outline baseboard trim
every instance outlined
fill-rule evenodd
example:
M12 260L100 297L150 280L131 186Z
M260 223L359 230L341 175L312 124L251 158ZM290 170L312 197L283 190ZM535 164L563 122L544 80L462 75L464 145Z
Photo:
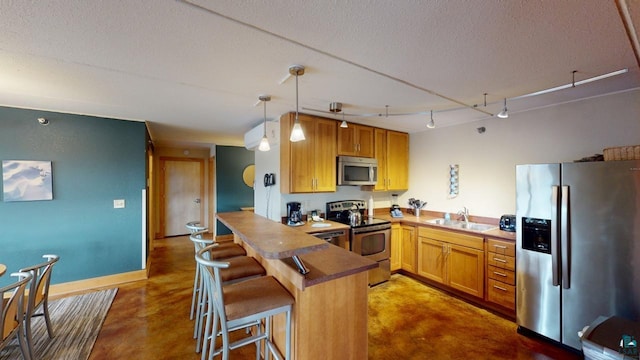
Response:
M148 266L147 269L111 275L75 281L50 285L49 294L52 297L61 297L96 289L101 288L115 287L120 284L136 281L148 279Z

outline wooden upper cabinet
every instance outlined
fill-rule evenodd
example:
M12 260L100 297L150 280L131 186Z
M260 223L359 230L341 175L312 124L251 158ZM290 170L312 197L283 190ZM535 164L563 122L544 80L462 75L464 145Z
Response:
M349 124L347 129L339 127L340 122L336 122L338 137L338 155L366 157L373 158L374 156L374 127L355 124Z
M409 186L409 135L405 133L387 130L387 175L388 179L387 190L408 190Z
M390 130L378 129L376 128L374 132L374 139L375 157L378 161L378 180L373 190L381 191L408 190L409 156L409 134Z
M295 119L295 113L288 113L281 116L280 123L281 144L280 149L281 174L280 187L282 193L336 192L336 130L335 121L304 114L299 114L299 121L306 139L298 142L290 142L289 138Z

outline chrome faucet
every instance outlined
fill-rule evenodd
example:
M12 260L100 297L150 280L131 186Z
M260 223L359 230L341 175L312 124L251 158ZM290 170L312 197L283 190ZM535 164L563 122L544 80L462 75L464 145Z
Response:
M463 210L460 210L457 214L460 216L462 216L466 224L470 223L469 222L469 212L468 208L464 207L463 206Z

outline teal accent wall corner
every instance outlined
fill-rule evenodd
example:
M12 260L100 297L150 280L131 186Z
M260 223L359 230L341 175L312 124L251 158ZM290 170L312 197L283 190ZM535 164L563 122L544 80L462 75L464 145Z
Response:
M142 191L146 186L146 128L145 123L42 111L0 107L0 160L44 160L52 162L53 200L43 201L5 202L3 196L0 202L0 263L6 264L8 273L43 261L42 255L52 253L61 257L53 272L52 283L61 283L138 270L142 269L142 206ZM116 199L125 199L125 208L115 209L112 202ZM42 126L36 120L41 117L48 119L50 125Z
M255 153L243 147L225 146L216 146L216 192L217 212L240 211L241 207L254 207L254 190L243 182L243 171L247 165L255 164ZM219 235L231 234L231 231L221 222L216 220L216 234Z

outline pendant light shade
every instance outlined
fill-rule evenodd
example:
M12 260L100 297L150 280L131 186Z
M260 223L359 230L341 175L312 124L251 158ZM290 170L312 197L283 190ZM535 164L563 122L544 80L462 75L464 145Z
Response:
M431 110L430 115L430 121L428 122L427 127L431 129L435 128L435 123L433 117L433 110Z
M508 118L509 116L506 103L506 97L504 100L504 106L502 111L497 114L497 117L502 118Z
M271 97L267 95L261 95L260 97L259 95L259 100L263 102L264 116L264 129L263 136L259 145L258 150L261 151L269 151L270 149L270 145L268 139L266 135L266 102L271 100Z
M296 142L300 141L305 140L305 137L301 126L299 122L298 89L298 77L304 74L305 67L299 65L294 65L289 68L289 73L295 76L296 84L296 109L294 125L290 137L290 142Z
M343 116L342 122L340 126L342 128L348 128L348 124L344 118L344 113L342 114Z

